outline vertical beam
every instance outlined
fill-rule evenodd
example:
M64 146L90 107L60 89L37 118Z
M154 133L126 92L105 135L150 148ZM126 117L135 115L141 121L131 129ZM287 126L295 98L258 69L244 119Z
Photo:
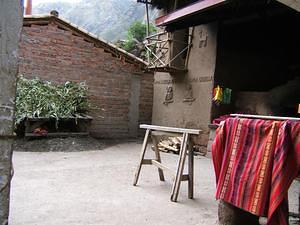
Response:
M189 136L187 133L184 133L183 136L183 140L181 146L178 163L177 165L177 169L174 182L173 184L171 197L171 201L176 202L178 197L181 181L181 179L183 172L185 160L186 155L187 151L187 143Z
M189 178L188 183L188 197L191 199L193 199L194 195L194 162L194 154L192 142L191 138L189 138L188 141L188 174Z
M175 0L174 5L173 11L174 10L175 11L177 9L178 5L178 0Z
M0 13L1 17L0 22L0 224L4 225L8 224L9 208L10 182L12 175L12 141L14 122L14 106L16 82L16 78L18 71L17 60L17 51L22 23L22 17L21 4L20 0L0 0Z
M26 0L26 4L25 15L32 15L32 0Z
M149 12L149 8L148 3L147 1L145 6L146 8L146 17L147 21L146 32L147 37L150 36L150 27Z
M146 16L147 20L146 31L146 37L149 37L150 35L150 26L149 13L149 9L148 2L147 0L145 5L146 11ZM150 63L150 53L151 52L147 51L147 55L148 63ZM149 40L147 40L147 41L149 45Z
M133 185L136 186L137 184L140 173L144 158L147 147L148 138L150 133L150 129L147 129L145 135L141 151L139 163L136 171L134 180Z

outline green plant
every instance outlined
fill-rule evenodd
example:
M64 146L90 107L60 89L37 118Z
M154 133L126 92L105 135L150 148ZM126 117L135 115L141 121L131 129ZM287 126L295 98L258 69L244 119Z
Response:
M127 32L127 37L123 44L121 44L121 48L129 52L131 52L136 49L138 49L140 48L139 45L143 45L142 44L147 35L146 30L146 24L140 21L136 21L130 26ZM156 32L156 27L152 24L150 24L149 31L150 34ZM140 56L139 54L140 57L146 54L144 49L140 49Z
M127 34L128 38L130 37L134 38L140 42L143 42L147 34L146 31L146 24L140 21L137 21L132 24L131 25L128 30ZM152 24L150 24L149 31L150 34L155 32L156 30L155 26Z
M27 117L31 118L38 117L57 118L55 119L73 117L78 113L84 113L89 110L90 106L87 100L87 87L84 81L78 84L73 82L68 81L61 85L56 85L50 82L46 82L41 80L37 78L33 79L26 79L21 75L18 79L17 87L16 100L16 107L15 122L17 126L21 121Z

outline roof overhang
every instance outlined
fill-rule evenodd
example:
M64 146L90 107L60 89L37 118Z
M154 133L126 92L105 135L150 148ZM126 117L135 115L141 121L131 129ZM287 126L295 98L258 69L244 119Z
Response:
M165 26L168 31L176 30L211 22L216 21L235 19L243 18L248 17L253 17L268 12L269 14L282 13L289 11L297 13L294 8L300 8L300 0L240 0L236 1L232 0L199 0L199 1L180 9L158 18L155 21L157 26ZM294 3L286 3L291 1Z
M213 8L215 8L225 4L228 3L228 0L201 0L197 2L180 9L175 11L171 13L160 17L155 20L156 25L159 26L166 26L179 20L183 20L187 17L192 16L195 14L197 14Z

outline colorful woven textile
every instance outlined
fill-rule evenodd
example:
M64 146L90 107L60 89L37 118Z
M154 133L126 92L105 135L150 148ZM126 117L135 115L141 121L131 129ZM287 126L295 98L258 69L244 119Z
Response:
M268 217L268 225L284 225L288 224L288 215L287 192L290 185L299 172L300 158L300 123L293 121L277 121L252 119L227 118L218 129L212 148L213 161L216 175L217 187L216 198L222 200L256 215Z

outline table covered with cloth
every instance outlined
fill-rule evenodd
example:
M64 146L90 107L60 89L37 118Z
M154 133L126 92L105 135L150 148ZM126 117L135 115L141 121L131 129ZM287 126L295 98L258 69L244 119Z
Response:
M217 186L216 197L235 206L258 216L266 216L268 219L268 225L284 225L288 224L288 207L287 196L288 190L294 178L298 175L300 166L300 121L281 121L239 118L229 118L222 122L217 131L212 147L212 156L215 170Z

